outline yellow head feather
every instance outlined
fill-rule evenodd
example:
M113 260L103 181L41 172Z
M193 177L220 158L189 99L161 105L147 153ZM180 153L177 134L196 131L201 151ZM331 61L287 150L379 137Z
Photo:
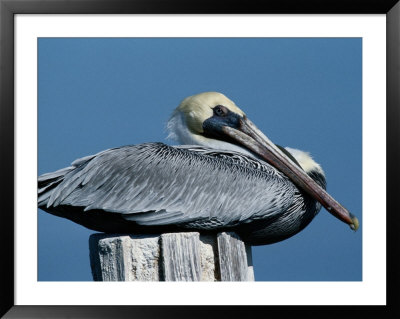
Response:
M216 92L205 92L185 98L180 104L174 112L181 112L184 116L187 126L192 132L196 134L203 133L203 122L207 119L213 116L213 112L212 108L218 105L222 105L228 108L229 110L242 116L244 115L244 112L237 107L234 102L229 99L224 95L220 93Z

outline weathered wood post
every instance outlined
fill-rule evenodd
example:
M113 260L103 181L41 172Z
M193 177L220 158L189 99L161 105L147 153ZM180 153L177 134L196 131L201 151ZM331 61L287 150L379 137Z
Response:
M105 234L100 233L91 235L89 240L90 260L93 278L96 281L254 281L254 275L251 254L251 247L245 244L235 233L223 232L216 235L203 235L196 232L182 232L180 233L168 233L157 235L137 235Z

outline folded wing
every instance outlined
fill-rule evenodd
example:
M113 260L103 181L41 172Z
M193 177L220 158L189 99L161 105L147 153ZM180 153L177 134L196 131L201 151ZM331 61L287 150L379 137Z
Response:
M84 214L89 214L93 210L100 210L110 213L119 213L126 219L145 226L179 224L177 225L193 225L200 228L209 228L233 225L256 219L265 218L286 210L292 202L297 189L287 178L266 163L239 153L218 151L202 147L190 146L174 147L159 143L148 143L111 149L74 161L71 166L53 173L46 174L39 177L39 206L49 211L60 206L81 207Z

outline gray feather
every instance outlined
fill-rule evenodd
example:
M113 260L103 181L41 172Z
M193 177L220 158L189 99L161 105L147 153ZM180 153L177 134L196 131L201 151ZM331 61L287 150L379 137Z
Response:
M123 214L126 219L145 225L188 224L207 219L216 225L232 225L249 220L260 218L266 218L284 211L293 203L294 194L299 191L286 177L266 163L240 153L217 151L203 147L191 146L172 147L159 143L147 143L138 145L111 149L74 161L71 167L39 177L39 181L54 180L52 185L47 185L39 190L39 204L49 208L62 205L83 207L87 213L94 209Z

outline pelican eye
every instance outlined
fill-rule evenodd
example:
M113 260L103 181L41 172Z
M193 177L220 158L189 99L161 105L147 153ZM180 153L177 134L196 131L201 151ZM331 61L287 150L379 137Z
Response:
M225 106L221 105L218 105L213 108L214 115L221 117L226 116L228 114L228 110Z

